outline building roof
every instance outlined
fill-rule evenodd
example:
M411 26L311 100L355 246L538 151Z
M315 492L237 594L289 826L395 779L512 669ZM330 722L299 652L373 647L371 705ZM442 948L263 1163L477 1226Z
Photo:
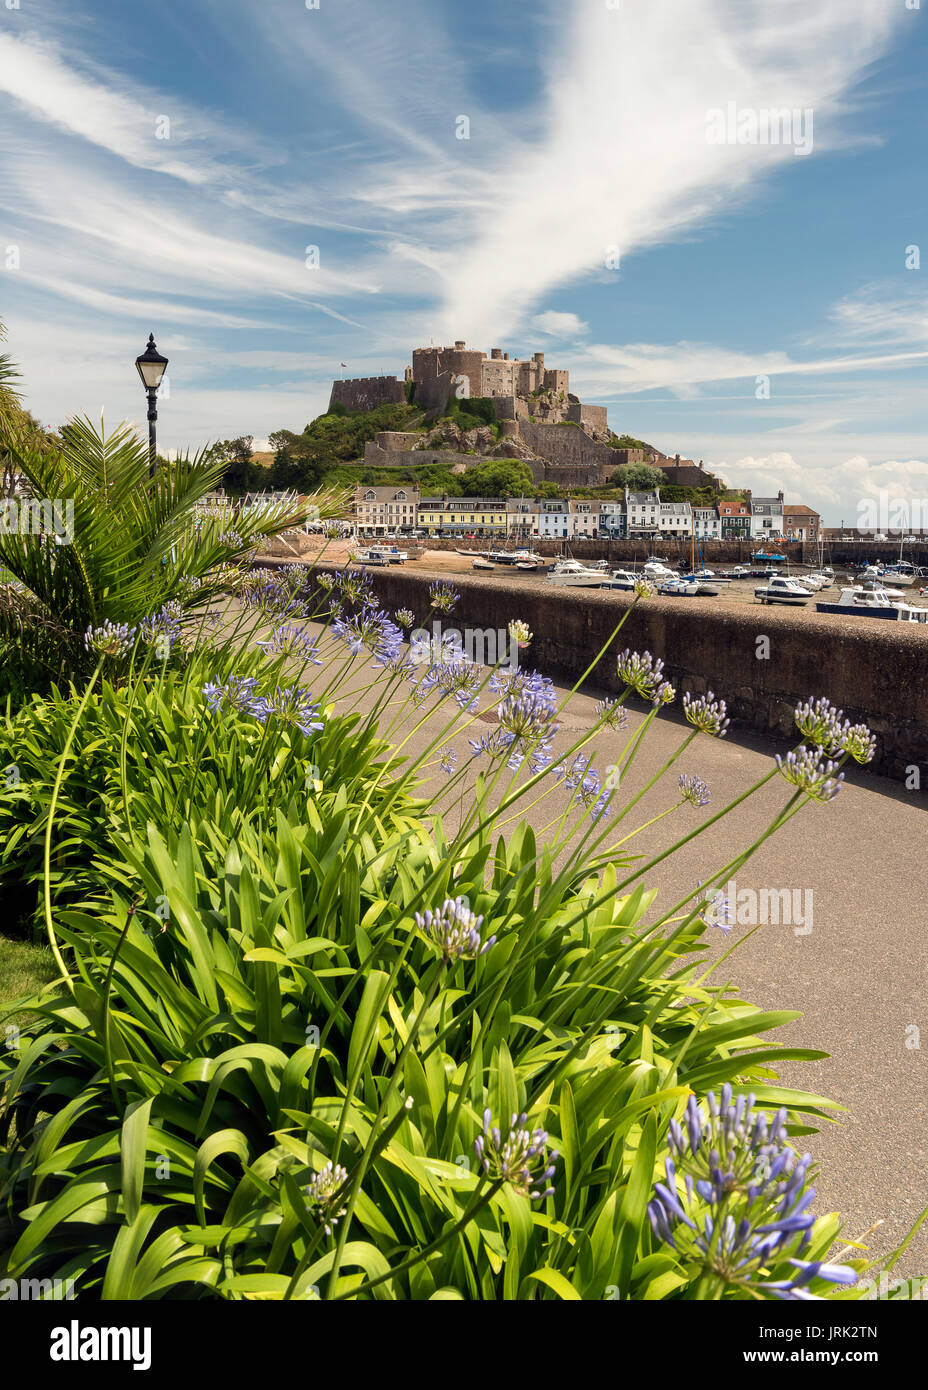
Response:
M633 491L626 488L626 500L629 505L657 505L660 501L660 494L658 489L642 491Z
M775 511L779 513L784 510L783 500L781 495L773 498L757 497L752 497L751 505L755 514L761 511Z
M358 486L355 490L355 502L372 501L378 503L394 501L419 501L419 490L414 486ZM374 493L373 499L368 495Z
M817 517L820 516L815 510L802 504L787 504L783 506L784 515L806 515Z

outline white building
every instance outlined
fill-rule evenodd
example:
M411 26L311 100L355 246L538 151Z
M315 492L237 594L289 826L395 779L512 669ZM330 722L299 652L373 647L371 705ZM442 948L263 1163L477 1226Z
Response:
M693 530L697 539L715 540L721 538L721 521L717 507L693 507Z
M628 536L637 534L660 535L660 497L659 490L653 490L638 492L626 489L625 493Z
M659 528L662 536L692 536L692 510L690 502L660 502L659 507Z
M416 527L418 506L420 494L417 488L401 488L380 486L356 487L354 502L355 519L359 535L384 535L411 531Z
M751 510L751 536L753 540L762 539L775 539L784 537L784 495L781 490L776 498L766 498L749 496L749 503Z

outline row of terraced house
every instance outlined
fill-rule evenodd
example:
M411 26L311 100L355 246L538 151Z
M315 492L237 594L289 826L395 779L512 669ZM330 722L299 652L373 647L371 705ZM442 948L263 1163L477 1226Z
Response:
M608 500L579 499L422 497L416 487L363 486L355 490L353 513L358 535L371 537L398 535L572 539L673 538L694 536L703 540L817 540L821 517L806 506L785 504L782 491L775 498L746 496L745 501L722 501L715 505L695 506L688 502L662 500L660 489L642 491L626 489L624 499Z

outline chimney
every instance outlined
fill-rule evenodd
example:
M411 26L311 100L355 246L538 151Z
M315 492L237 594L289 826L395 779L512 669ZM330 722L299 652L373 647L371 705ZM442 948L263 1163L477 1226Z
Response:
M491 351L491 359L496 360L502 360L502 350L499 348L493 348Z
M466 348L466 344L464 340L456 340L454 346L456 351L462 351Z
M533 354L533 360L540 365L544 365L544 352L537 352Z

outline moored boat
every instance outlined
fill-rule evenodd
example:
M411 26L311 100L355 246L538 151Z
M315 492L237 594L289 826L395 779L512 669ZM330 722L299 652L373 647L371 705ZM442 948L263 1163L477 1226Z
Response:
M795 606L806 604L813 595L811 591L800 584L795 578L778 575L771 578L766 586L754 589L755 597L763 603L778 603Z
M560 560L548 573L546 582L553 587L579 587L600 588L607 580L602 570L588 568L578 561L572 560Z
M821 613L868 616L894 621L908 621L928 624L928 608L919 608L907 603L893 600L887 590L863 585L854 585L842 589L840 597L836 602L816 602L816 610Z

